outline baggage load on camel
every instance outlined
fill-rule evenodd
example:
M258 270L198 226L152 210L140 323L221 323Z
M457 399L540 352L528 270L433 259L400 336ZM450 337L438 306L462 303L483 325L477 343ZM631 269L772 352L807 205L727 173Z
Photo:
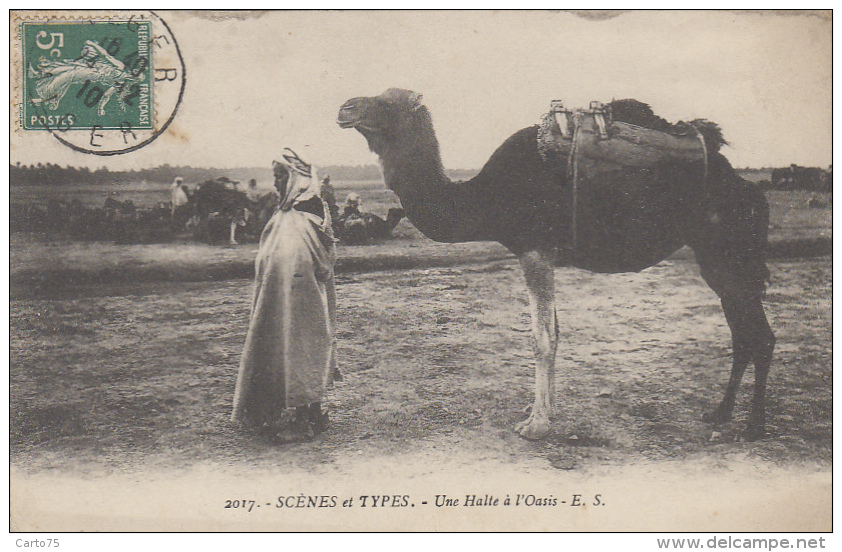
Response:
M602 249L607 258L612 256L619 265L593 266L597 271L636 270L623 264L623 248L629 246L628 259L641 255L633 243L650 243L651 252L644 252L644 257L656 257L672 245L670 237L679 226L675 213L686 220L696 213L704 197L707 166L707 153L702 135L690 124L671 125L659 118L659 129L649 128L614 119L611 106L592 101L588 109L566 109L560 102L554 101L548 114L544 117L538 133L538 149L551 170L566 171L570 188L571 229L569 242L563 246L585 257ZM641 235L652 237L648 240L640 240ZM648 110L646 104L634 102Z
M578 149L575 161L606 163L610 166L598 166L601 171L615 171L620 166L651 169L663 164L695 162L706 163L706 153L702 136L692 125L684 123L671 125L660 119L660 128L648 128L615 119L610 105L592 102L589 109L567 109L558 101L552 101L550 112L543 119L539 136L539 149L545 160L554 153L570 153L570 147L575 140Z

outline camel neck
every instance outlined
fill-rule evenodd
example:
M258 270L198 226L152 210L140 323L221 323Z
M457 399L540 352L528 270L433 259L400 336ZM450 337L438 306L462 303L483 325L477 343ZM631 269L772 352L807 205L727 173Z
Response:
M386 185L398 195L407 217L419 231L434 241L451 243L493 239L486 235L473 213L479 203L473 196L474 188L468 183L453 183L444 173L437 141L430 128L430 132L418 132L410 134L402 141L395 141L379 153Z
M438 143L435 137L426 137L414 135L396 141L383 151L380 156L387 185L397 193L399 190L392 187L402 188L409 184L409 190L402 190L412 192L411 188L421 185L438 185L450 183L444 172L440 156Z

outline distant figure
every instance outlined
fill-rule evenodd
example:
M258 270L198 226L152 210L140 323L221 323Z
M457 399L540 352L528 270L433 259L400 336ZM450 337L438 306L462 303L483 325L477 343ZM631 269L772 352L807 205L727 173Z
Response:
M337 376L335 349L336 306L334 272L335 250L329 214L320 194L320 184L314 168L288 149L281 162L274 162L275 184L281 198L279 208L263 231L255 263L255 281L249 326L236 385L231 421L246 423L276 442L285 443L310 440L326 428L328 418L321 405L326 388Z
M813 209L824 208L828 207L828 203L816 195L814 193L807 202L808 208Z
M342 218L347 219L353 217L357 217L362 218L362 214L360 210L361 201L359 195L355 193L350 193L346 199L346 204L344 208Z
M331 183L330 175L327 175L322 182L322 197L327 204L329 209L332 221L336 224L339 219L339 209L337 204L335 190Z
M183 179L177 176L171 186L171 220L175 222L178 213L179 213L188 205L188 198L185 189L186 187L183 183Z
M257 180L253 178L249 180L249 182L246 191L247 196L250 201L255 202L259 200L261 196L260 192L257 187Z
M185 192L185 186L181 177L176 177L171 186L171 202L173 210L187 204L188 202L187 194Z
M344 242L353 244L365 242L366 238L366 221L363 214L360 209L361 202L358 194L354 193L350 193L346 198L346 202L342 214L337 222L337 234Z

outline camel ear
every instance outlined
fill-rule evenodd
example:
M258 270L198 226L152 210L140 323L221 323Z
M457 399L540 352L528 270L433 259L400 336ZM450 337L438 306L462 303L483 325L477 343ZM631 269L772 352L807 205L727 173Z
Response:
M410 96L410 105L412 106L412 110L415 111L423 106L422 100L423 96L419 93L413 92Z

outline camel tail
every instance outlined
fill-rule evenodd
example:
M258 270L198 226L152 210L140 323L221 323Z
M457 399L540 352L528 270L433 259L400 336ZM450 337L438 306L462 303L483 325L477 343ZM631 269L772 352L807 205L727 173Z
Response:
M754 195L755 225L753 229L753 234L755 246L765 268L764 273L766 282L770 282L770 273L765 261L768 255L768 235L770 223L770 211L768 201L762 189L755 184L752 188L752 194Z
M754 183L744 181L744 186L742 190L744 195L737 210L738 220L744 234L742 241L742 264L745 275L762 287L761 295L765 295L765 284L771 281L771 275L767 263L769 247L768 239L770 216L769 204L763 190Z
M690 122L690 123L703 137L708 153L718 152L722 146L729 145L724 137L721 129L717 124L705 119L696 119Z

